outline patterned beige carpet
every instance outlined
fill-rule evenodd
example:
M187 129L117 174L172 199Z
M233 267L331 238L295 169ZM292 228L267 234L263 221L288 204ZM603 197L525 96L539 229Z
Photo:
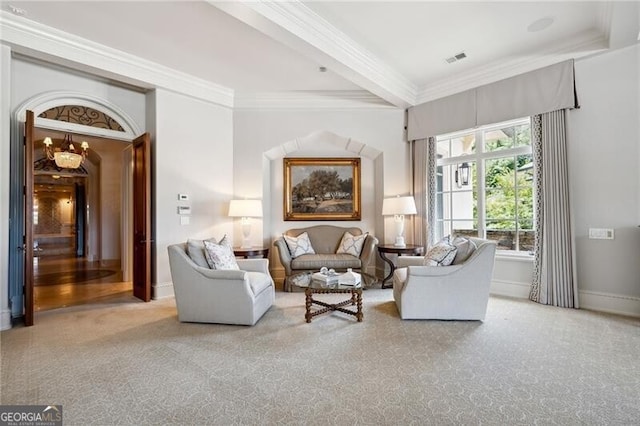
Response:
M337 313L318 317L310 324L304 323L303 293L277 293L276 303L255 327L178 323L173 300L69 308L37 314L35 327L10 329L1 335L1 404L63 404L65 425L145 425L264 424L469 425L473 424L506 425L631 425L640 422L640 320L543 306L526 301L491 297L486 322L401 321L397 314L390 290L366 290L363 324Z

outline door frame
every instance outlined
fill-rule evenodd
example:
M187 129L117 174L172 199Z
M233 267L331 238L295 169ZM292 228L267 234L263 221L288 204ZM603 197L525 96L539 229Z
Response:
M104 99L85 93L70 91L52 91L37 95L27 100L18 106L11 118L11 172L12 180L10 185L9 234L9 299L12 319L24 316L25 302L24 282L25 254L24 246L25 230L25 207L24 199L25 173L24 166L25 162L24 129L26 122L27 110L32 111L34 115L34 126L39 128L52 129L73 133L77 132L98 137L104 137L131 142L139 135L143 133L141 129L127 113L116 105ZM65 105L80 105L90 107L102 112L116 120L124 130L123 132L86 126L37 117L43 112L51 108Z

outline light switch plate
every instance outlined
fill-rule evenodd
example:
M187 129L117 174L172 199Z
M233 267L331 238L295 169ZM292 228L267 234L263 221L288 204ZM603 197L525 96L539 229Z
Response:
M589 228L589 239L614 239L614 230L609 228Z

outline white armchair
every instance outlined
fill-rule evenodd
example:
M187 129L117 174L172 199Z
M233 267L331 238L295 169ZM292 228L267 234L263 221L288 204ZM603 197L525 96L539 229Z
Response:
M267 259L238 259L237 262L241 270L213 270L196 265L187 254L185 244L175 244L168 247L169 260L175 295L179 321L247 325L254 325L273 304L275 297L274 283L269 273Z
M424 256L402 256L397 258L398 268L394 273L393 284L393 294L399 312L402 319L477 320L485 320L496 249L496 242L477 238L470 238L478 247L464 263L448 266L423 266Z

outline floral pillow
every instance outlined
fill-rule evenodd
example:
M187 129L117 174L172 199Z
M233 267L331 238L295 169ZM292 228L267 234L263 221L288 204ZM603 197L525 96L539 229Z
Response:
M364 242L367 237L368 233L363 234L354 236L350 232L346 231L344 234L336 252L338 254L344 253L345 254L350 254L354 256L359 257L364 244Z
M457 247L449 242L449 237L446 237L437 243L429 250L425 256L424 265L427 266L446 266L451 265L456 255Z
M295 237L284 235L283 236L292 258L295 258L304 254L316 254L312 246L307 232L303 232L297 237Z
M211 269L230 270L239 270L239 267L237 263L231 246L226 236L218 244L204 240L206 260Z

